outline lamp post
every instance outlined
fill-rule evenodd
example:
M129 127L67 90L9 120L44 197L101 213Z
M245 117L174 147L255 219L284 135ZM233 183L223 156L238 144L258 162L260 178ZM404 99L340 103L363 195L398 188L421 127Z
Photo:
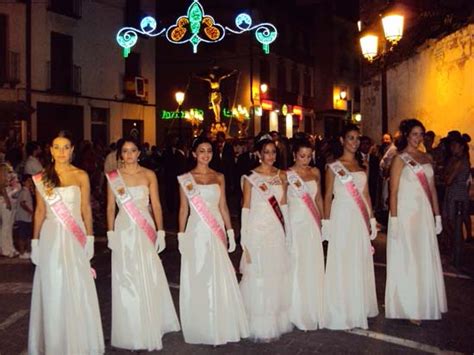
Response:
M182 121L181 106L184 101L185 97L185 93L181 91L177 91L175 94L175 99L178 105L178 108L177 108L179 120L178 122L179 138L182 143Z
M382 24L385 40L391 44L388 50L384 50L378 55L378 36L372 32L365 32L360 38L360 43L363 56L371 63L376 59L380 59L381 65L381 96L382 126L382 134L387 133L388 129L388 119L387 96L387 79L385 55L391 51L396 46L403 36L404 20L403 16L395 12L387 12L382 18Z

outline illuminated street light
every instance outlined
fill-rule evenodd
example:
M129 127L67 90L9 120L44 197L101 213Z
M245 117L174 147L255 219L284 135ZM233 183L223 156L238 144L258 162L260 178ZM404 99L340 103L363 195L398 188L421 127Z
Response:
M382 23L386 40L390 42L392 46L396 45L403 35L404 17L401 15L393 14L382 17Z
M371 63L376 56L377 56L378 50L378 38L376 35L370 34L366 34L360 38L360 42L363 56L370 61Z
M184 101L185 95L185 93L181 91L179 91L175 93L175 97L176 101L177 102L179 107L181 106ZM179 111L179 108L178 109Z
M262 83L260 86L260 92L264 94L268 91L268 85L266 83Z

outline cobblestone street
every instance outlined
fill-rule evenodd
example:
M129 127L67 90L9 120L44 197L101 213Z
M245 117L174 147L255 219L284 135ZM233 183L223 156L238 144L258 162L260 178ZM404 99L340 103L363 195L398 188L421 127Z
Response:
M321 330L309 332L295 331L285 335L279 340L268 344L254 343L249 340L218 347L191 345L184 343L181 332L165 335L163 340L164 348L162 354L253 354L257 353L272 354L343 353L437 353L441 352L458 353L472 353L474 349L472 330L474 326L474 282L469 276L457 275L445 266L445 277L449 311L441 321L424 322L419 328L406 321L390 320L385 319L383 306L385 279L385 235L380 234L376 242L375 267L380 315L369 322L369 330L356 329L348 332ZM28 322L33 273L34 269L30 262L18 259L0 258L0 355L25 354L27 350ZM125 354L130 352L110 347L111 298L110 271L110 253L106 247L105 238L97 238L94 264L98 274L97 284L106 344L108 354ZM179 286L179 267L180 259L174 234L167 234L167 249L161 255L166 270L176 307L178 307ZM474 254L473 246L466 245L466 259L471 261ZM232 257L235 266L238 262L240 253L236 252Z

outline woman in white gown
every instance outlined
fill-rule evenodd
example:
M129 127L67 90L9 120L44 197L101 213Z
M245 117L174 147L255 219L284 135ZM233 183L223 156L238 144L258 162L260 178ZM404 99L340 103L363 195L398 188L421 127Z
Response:
M292 238L291 257L291 280L292 284L291 291L292 295L291 299L290 320L299 330L314 330L320 328L323 315L324 277L324 257L321 234L321 219L323 208L323 203L320 190L320 173L317 168L309 166L312 156L313 148L308 140L299 140L294 143L294 153L295 163L287 173L289 182L288 193L288 207Z
M376 237L376 222L373 217L367 182L367 175L358 152L360 141L360 132L356 125L347 125L342 132L340 140L343 150L342 154L337 161L329 165L326 174L326 191L324 203L324 212L327 219L323 221L323 237L329 241L325 279L325 306L324 327L331 329L337 329L368 328L367 318L376 316L378 312L373 263L372 247L370 241Z
M266 342L274 340L283 334L292 330L292 326L289 315L291 291L290 276L290 263L288 249L291 239L291 230L288 219L286 201L287 185L286 174L273 166L276 159L276 147L270 136L266 134L261 136L257 141L256 147L261 163L250 175L245 177L243 183L243 201L241 231L241 243L243 251L240 267L242 278L240 286L250 325L250 335L254 340Z
M440 319L443 312L447 312L447 302L442 268L436 235L442 232L442 225L434 179L431 157L419 150L419 144L423 142L424 128L421 122L415 119L401 121L400 128L401 136L397 144L399 155L394 158L391 169L390 186L391 190L390 203L390 215L387 239L387 277L385 297L385 313L387 318L396 318L409 319L415 324L419 325L421 320Z
M92 234L92 216L89 201L90 188L87 173L70 164L73 150L72 141L67 132L60 132L51 145L52 160L45 170L34 178L37 187L36 194L37 205L34 216L34 227L31 258L36 267L33 284L28 345L28 354L74 355L81 354L102 354L104 350L103 335L97 295L89 261L94 255L94 238Z
M180 315L184 338L187 343L217 345L238 341L249 336L249 328L234 268L227 253L235 251L235 240L225 196L225 185L224 176L208 167L212 157L212 144L207 138L200 137L193 140L192 151L197 164L193 170L178 177L181 186L180 191L179 227L178 239L181 256L180 297ZM227 251L227 236L229 241Z
M108 228L108 245L112 252L112 312L111 345L115 347L136 350L144 349L149 351L162 349L162 337L166 332L179 331L180 327L162 264L157 252L163 251L165 247L165 233L163 229L162 211L159 199L158 184L154 172L138 165L138 159L140 152L138 144L133 137L122 139L117 147L118 157L122 162L122 168L107 174L108 186L107 220ZM115 206L116 202L120 209L115 219ZM131 196L132 207L125 200ZM151 214L148 206L151 201Z

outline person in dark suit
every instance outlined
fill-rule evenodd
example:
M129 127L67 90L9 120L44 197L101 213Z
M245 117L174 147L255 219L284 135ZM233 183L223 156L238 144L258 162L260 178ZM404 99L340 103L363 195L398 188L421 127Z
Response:
M373 148L373 142L371 138L367 136L360 136L360 150L363 160L364 164L367 169L368 183L369 193L372 203L374 210L378 210L380 206L379 200L381 195L382 179L379 164L380 166L380 160L378 156L374 153Z
M179 189L177 177L187 171L187 162L186 155L183 148L183 144L175 136L171 137L167 146L163 153L162 158L164 170L164 180L166 188L165 191L165 199L167 210L168 212L173 214L177 212L179 204Z
M231 143L226 141L226 137L224 132L219 131L216 136L216 140L213 146L213 156L210 165L211 168L223 174L225 178L226 184L226 193L228 196L230 192L233 191L235 184L235 168L234 149Z

